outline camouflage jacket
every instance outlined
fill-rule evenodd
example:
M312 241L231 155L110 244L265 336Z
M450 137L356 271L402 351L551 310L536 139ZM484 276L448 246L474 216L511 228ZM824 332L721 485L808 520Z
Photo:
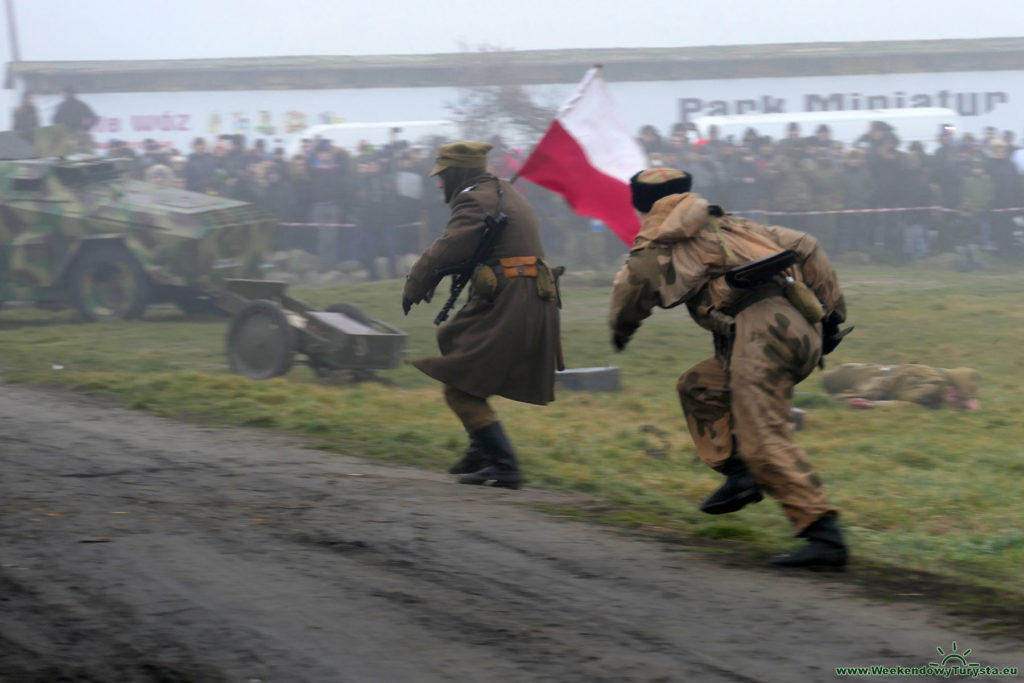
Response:
M610 304L609 322L614 331L629 335L649 316L654 307L669 308L685 303L695 321L704 328L719 333L728 333L732 322L730 311L735 310L749 294L728 287L723 276L730 268L787 249L796 251L800 258L790 273L810 288L821 302L827 315L834 312L844 322L846 310L843 294L830 262L816 240L808 234L777 226L767 226L729 215L713 216L707 201L695 192L668 196L656 202L644 220L626 263L616 276Z

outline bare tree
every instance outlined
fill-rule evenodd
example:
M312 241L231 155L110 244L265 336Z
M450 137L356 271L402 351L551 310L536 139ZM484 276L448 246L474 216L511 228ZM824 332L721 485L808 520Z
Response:
M511 83L506 49L485 45L472 48L463 45L461 52L463 66L460 70L460 82L456 101L447 105L464 136L469 139L487 140L499 135L504 141L530 146L538 140L554 118L557 107L543 105L537 102L526 86Z

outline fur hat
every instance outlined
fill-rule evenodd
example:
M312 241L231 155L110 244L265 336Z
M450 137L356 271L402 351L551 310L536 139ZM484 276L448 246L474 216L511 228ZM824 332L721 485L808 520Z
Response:
M692 176L684 171L668 168L653 168L636 173L630 180L633 207L646 214L650 211L655 202L664 197L671 195L689 192L692 185Z

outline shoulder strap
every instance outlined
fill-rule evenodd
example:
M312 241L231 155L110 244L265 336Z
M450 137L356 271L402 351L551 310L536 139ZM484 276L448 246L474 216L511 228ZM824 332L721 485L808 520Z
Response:
M727 245L721 233L721 220L717 217L710 217L709 220L719 243L723 250L726 259L726 263L729 267L741 264L741 262Z

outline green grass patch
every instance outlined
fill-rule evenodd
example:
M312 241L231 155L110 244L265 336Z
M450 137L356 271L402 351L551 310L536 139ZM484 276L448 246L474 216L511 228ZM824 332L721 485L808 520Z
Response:
M1024 394L1018 390L1023 376L1024 273L1010 271L959 273L906 268L840 267L855 331L829 360L830 365L847 361L920 362L943 367L972 366L982 373L982 411L970 414L939 410L849 410L823 396L817 373L797 388L796 404L807 410L806 429L797 436L840 507L855 555L873 566L896 566L1024 595L1024 419ZM442 401L440 386L407 364L382 374L391 384L330 385L316 379L306 367L295 367L286 377L257 383L229 374L224 357L225 321L190 322L172 309L154 309L140 322L84 325L70 315L18 309L0 312L0 370L7 381L54 385L115 396L127 406L171 417L268 428L312 437L319 448L443 470L465 445L465 435ZM711 339L680 310L659 311L645 323L625 354L613 353L606 324L607 286L578 286L564 290L563 333L569 367L620 365L625 389L619 394L562 393L545 409L497 399L493 403L514 441L531 484L588 493L610 506L598 516L603 521L631 527L666 530L696 539L742 541L758 553L797 545L778 506L769 500L724 519L700 515L695 505L722 481L696 460L673 386L684 369L711 353ZM435 353L434 305L416 307L407 319L400 315L401 281L393 281L341 288L296 289L291 293L318 306L346 300L408 332L408 359ZM595 518L591 512L558 511L559 515Z

